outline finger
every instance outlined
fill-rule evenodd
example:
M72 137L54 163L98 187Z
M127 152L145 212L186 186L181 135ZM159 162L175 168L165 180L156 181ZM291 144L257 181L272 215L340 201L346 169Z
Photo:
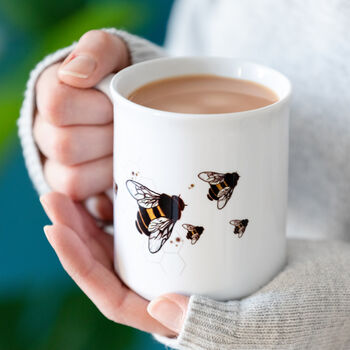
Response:
M36 85L36 104L40 114L50 123L57 126L76 125L98 125L110 123L113 119L113 107L107 96L101 92L94 89L81 89L64 84L57 78L59 63L46 69L40 76Z
M40 201L46 213L53 224L59 223L69 227L71 229L76 232L81 236L87 236L87 232L84 232L82 222L76 207L73 201L66 196L60 193L54 192L49 193L41 196Z
M89 248L93 255L97 259L106 266L111 266L113 257L113 240L111 236L98 229L94 220L88 215L86 211L82 211L79 204L75 203L68 197L59 193L51 192L51 193L41 196L40 200L49 218L54 224L58 223L66 226L76 232Z
M122 39L115 35L98 30L93 30L84 34L80 39L77 45L73 51L65 60L62 64L59 70L58 75L61 81L69 85L82 88L92 87L98 83L103 77L112 72L115 72L129 65L129 54L127 46Z
M107 195L103 193L92 197L88 198L85 202L86 207L91 215L96 218L99 219L107 221L111 221L113 218L113 205L111 201Z
M111 269L110 271L94 259L87 247L77 234L67 226L60 224L56 224L53 226L47 226L43 229L50 243L56 252L64 268L67 272L98 308L107 318L116 322L135 327L144 331L165 335L172 335L174 334L149 316L146 309L148 302L124 286Z
M49 159L44 163L44 174L47 181L51 188L55 191L65 194L74 200L79 201L84 200L93 195L99 194L112 187L113 179L112 180L113 160L112 156L99 159L98 160L74 166L65 166Z
M113 150L113 124L97 126L80 126L56 127L49 123L42 117L38 115L35 121L33 131L35 140L43 154L48 158L65 165L76 165L107 156L112 154Z
M157 298L151 301L148 306L147 310L150 315L166 327L178 334L180 333L184 323L185 316L187 312L189 300L189 297L177 294L168 294Z

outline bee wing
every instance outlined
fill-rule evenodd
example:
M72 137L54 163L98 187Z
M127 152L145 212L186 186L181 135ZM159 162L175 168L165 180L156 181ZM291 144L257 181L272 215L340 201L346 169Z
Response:
M237 234L238 238L241 238L243 236L244 232L244 231L245 230L241 231Z
M187 230L190 231L194 229L194 226L189 224L183 224L182 227Z
M211 184L217 184L223 181L225 174L213 172L201 172L198 176L200 179Z
M232 220L229 222L230 224L235 226L239 224L241 220Z
M145 186L137 182L132 180L127 180L126 183L127 188L132 197L134 198L141 207L148 208L156 207L159 203L159 199L160 195L156 192L152 191Z
M193 245L198 241L199 237L200 236L193 238L192 237L191 244Z
M225 187L223 190L222 189L218 195L219 199L217 201L217 208L219 209L223 209L231 197L233 192L233 189L229 187Z
M162 247L169 238L172 232L175 223L169 219L164 217L160 217L151 221L148 227L148 231L150 232L148 245L150 253L157 253Z

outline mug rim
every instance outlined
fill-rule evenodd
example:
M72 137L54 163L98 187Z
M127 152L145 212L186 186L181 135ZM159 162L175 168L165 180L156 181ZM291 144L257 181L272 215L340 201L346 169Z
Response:
M191 119L196 118L223 118L234 117L238 119L255 115L258 113L276 109L290 100L292 92L292 85L290 79L277 70L265 65L248 60L230 57L214 56L178 56L174 57L163 57L140 62L129 66L116 73L109 84L109 89L114 100L123 103L129 107L140 111L152 113L154 116ZM208 113L204 114L196 113L187 113L167 111L156 109L138 104L130 100L117 90L118 86L115 85L121 80L127 78L128 74L139 67L152 65L166 61L187 61L187 60L210 61L229 61L235 64L246 64L255 66L261 69L269 71L280 76L285 82L287 87L287 91L284 96L277 101L264 107L239 112L217 113ZM249 79L241 79L243 80L257 82ZM183 74L184 77L189 74ZM265 86L262 82L261 85ZM158 79L153 80L157 81Z

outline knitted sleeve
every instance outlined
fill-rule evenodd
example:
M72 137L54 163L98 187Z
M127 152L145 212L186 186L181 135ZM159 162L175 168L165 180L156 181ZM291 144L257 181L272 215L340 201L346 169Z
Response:
M41 195L50 191L49 186L44 178L42 164L40 158L40 154L34 140L32 132L33 120L35 108L35 88L36 82L42 71L53 64L64 59L74 48L76 43L64 48L59 50L54 53L49 55L36 65L36 67L31 71L24 96L24 100L20 112L20 117L18 120L18 132L22 147L26 165L30 177L38 193ZM121 30L112 28L108 29L101 29L107 32L119 36L124 40L128 47L133 64L147 60L160 57L165 56L165 52L158 46L144 39Z
M184 326L178 338L172 339L155 336L158 340L169 346L177 349L206 350L231 350L235 349L250 350L266 350L313 349L317 350L350 349L350 243L335 241L325 241L319 242L311 241L293 240L288 242L288 263L284 271L259 291L248 297L238 301L219 302L200 296L191 296L189 307Z

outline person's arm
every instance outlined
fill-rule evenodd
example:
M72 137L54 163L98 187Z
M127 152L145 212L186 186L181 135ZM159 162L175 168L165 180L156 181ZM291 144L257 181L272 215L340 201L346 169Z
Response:
M48 183L43 171L43 165L41 159L41 155L33 136L33 129L35 114L37 107L36 85L39 77L46 69L56 63L64 60L77 46L76 42L71 45L45 57L41 62L39 62L30 74L30 77L27 83L26 89L18 123L19 135L21 142L26 165L31 179L38 193L43 194L48 192L53 188ZM164 56L166 55L163 49L149 41L121 30L111 28L109 29L101 29L105 32L120 37L126 43L130 57L130 63L133 64L147 60Z
M350 349L350 243L335 241L321 241L289 240L288 245L288 263L285 269L267 285L254 294L241 300L224 302L219 302L200 296L193 296L189 299L188 310L177 339L171 339L155 336L158 340L169 346L179 349L191 349L195 350L214 349L252 349L257 350L276 349L280 350L289 349L315 349L319 350ZM171 322L170 318L164 323L164 311L156 319L166 326L170 326ZM173 296L169 296L180 303L187 304L188 300L180 300ZM170 310L170 306L163 306L163 310ZM172 313L172 320L176 319L176 314Z

